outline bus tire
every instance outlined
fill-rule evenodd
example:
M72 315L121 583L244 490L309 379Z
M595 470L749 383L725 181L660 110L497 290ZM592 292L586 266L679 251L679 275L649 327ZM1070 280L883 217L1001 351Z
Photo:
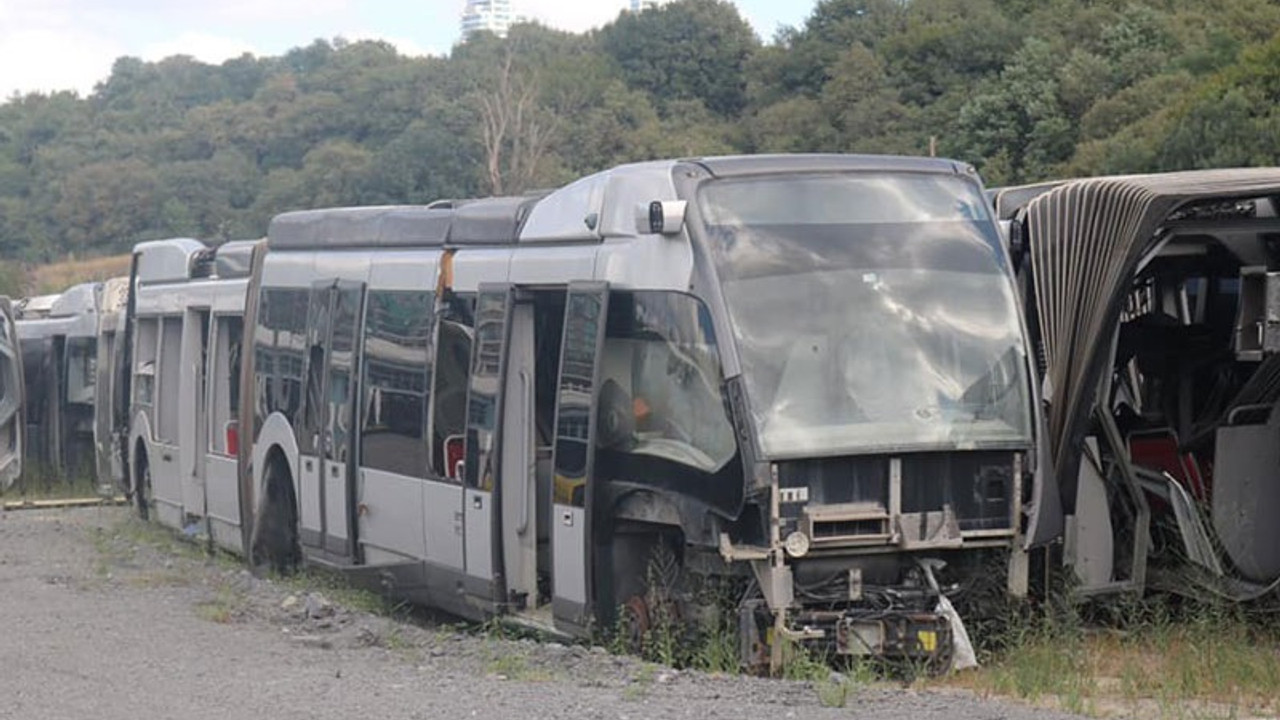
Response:
M266 569L281 574L289 574L296 570L301 560L298 530L297 506L290 474L282 458L277 455L266 463L264 478L264 492L259 506L257 530L251 551L251 560L255 568Z

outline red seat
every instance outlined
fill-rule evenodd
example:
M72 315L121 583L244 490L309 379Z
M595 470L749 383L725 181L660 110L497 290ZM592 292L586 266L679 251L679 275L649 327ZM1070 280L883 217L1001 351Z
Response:
M1209 502L1209 486L1194 453L1181 452L1176 434L1169 427L1156 430L1144 431L1131 434L1128 439L1130 458L1133 463L1157 471L1167 473L1186 489L1193 498L1202 503Z

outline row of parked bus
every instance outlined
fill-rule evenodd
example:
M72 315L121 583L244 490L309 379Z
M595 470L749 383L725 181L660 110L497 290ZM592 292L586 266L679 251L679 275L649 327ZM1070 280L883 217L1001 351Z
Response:
M1172 574L1194 566L1203 587L1242 588L1263 597L1280 570L1265 563L1274 547L1234 552L1267 541L1206 520L1218 496L1280 496L1280 461L1250 465L1247 491L1219 471L1210 495L1184 467L1194 454L1200 482L1215 459L1185 439L1209 413L1228 417L1207 433L1257 428L1250 451L1276 447L1270 410L1280 389L1271 366L1280 343L1275 206L1280 171L1243 171L1197 184L1197 174L1067 182L986 193L970 167L944 159L805 155L691 159L620 166L547 193L407 206L308 210L276 216L265 239L210 246L189 238L138 243L128 278L96 286L93 319L39 331L78 296L64 292L42 317L31 299L17 325L27 382L28 426L60 429L38 452L65 464L92 456L100 479L119 482L145 516L282 571L304 562L338 569L402 597L473 618L501 616L575 637L618 628L639 644L658 620L737 628L744 665L778 664L786 643L817 644L837 654L905 657L947 663L969 654L961 617L989 597L1021 596L1057 562L1071 563L1087 592L1141 591L1149 562ZM1160 312L1198 341L1157 344L1136 329ZM1116 224L1105 249L1080 243L1100 222ZM1254 503L1250 528L1280 526L1261 512ZM1197 563L1173 560L1190 547Z

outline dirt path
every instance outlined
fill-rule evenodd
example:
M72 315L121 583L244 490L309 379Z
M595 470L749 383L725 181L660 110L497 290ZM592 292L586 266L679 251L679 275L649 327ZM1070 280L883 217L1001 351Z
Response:
M211 560L186 543L130 519L124 508L0 513L0 718L93 718L97 720L271 718L632 718L817 718L858 717L928 719L1061 718L1059 714L949 694L911 692L890 687L853 689L838 708L812 684L675 671L584 647L506 639L456 631L446 626L399 621L339 604L292 584L255 579L230 560Z

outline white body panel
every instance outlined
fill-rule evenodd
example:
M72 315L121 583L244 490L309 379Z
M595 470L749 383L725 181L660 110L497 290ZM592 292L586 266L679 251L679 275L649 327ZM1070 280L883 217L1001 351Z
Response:
M299 524L301 529L319 535L323 530L322 515L324 511L322 506L320 485L321 481L321 461L317 456L309 454L299 454L298 459L299 472L294 476L297 480L296 494L299 505Z
M137 374L145 363L154 382L152 407L145 411L134 410L129 447L133 454L141 439L151 471L152 494L161 522L208 534L217 544L231 550L242 551L237 461L226 449L230 398L231 368L224 366L231 354L216 352L218 342L237 343L241 339L226 329L226 318L243 319L248 277L188 279L197 255L208 250L196 241L181 239L140 243L135 249L138 271L134 302L134 323L156 322L156 349L142 348L135 329L131 372L135 376L133 405L138 399ZM172 402L177 397L174 418L167 417L160 405ZM177 329L181 339L172 346L165 333ZM155 427L149 415L166 427ZM220 421L214 424L215 409Z
M426 560L438 566L458 570L463 569L463 488L458 484L427 480L423 485L423 530L426 547Z
M243 550L240 528L240 517L237 466L235 458L211 454L206 457L205 478L207 513L209 528L213 538L218 545L232 551L239 552Z
M426 536L421 530L424 523L424 481L378 470L361 469L358 493L360 505L358 536L368 558L372 549L384 550L405 558L427 558Z
M464 492L464 521L466 569L467 575L487 581L493 577L492 506L494 499L492 493L468 488Z

